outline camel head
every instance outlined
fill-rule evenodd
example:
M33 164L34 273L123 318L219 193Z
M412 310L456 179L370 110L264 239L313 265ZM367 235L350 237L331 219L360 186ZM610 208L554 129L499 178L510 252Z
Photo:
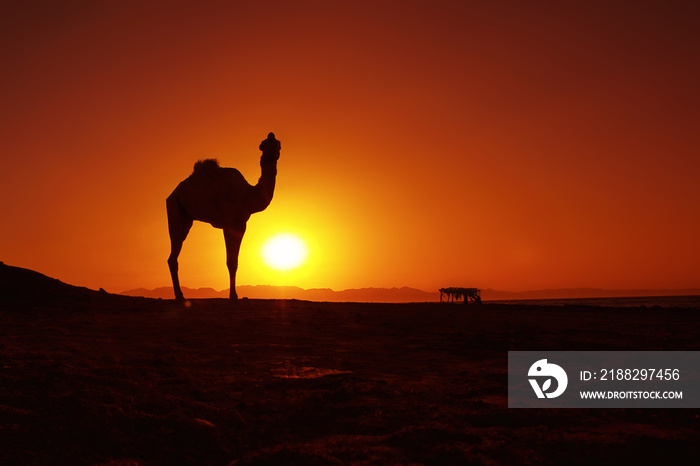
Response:
M275 164L279 158L280 155L281 145L280 141L276 139L274 133L270 132L265 140L262 141L259 147L262 152L261 161L261 165L266 164Z

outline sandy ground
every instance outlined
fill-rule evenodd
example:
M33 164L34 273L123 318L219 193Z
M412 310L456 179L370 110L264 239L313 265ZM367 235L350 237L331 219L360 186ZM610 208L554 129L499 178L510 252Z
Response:
M507 305L373 304L246 300L233 307L227 300L193 300L188 308L170 301L118 296L71 287L30 273L16 273L4 265L0 275L0 464L95 464L128 465L190 464L239 465L286 464L512 464L667 463L693 463L700 453L700 410L686 409L507 409L507 350L700 350L700 311L681 309L511 306Z

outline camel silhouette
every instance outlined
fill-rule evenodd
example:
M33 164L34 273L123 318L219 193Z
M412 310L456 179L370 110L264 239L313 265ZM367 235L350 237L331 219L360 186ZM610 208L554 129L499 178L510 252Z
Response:
M178 185L166 200L169 232L171 243L171 251L168 261L176 300L183 301L184 297L180 287L178 272L178 258L185 240L195 220L208 223L217 228L223 229L230 277L230 298L235 301L238 297L235 288L235 277L238 265L238 258L241 242L246 229L246 225L251 214L262 211L269 205L273 197L277 172L277 161L280 155L281 145L273 133L269 133L266 139L261 142L260 147L262 154L260 159L261 177L255 186L250 185L239 171L233 168L220 167L216 159L201 160L195 163L193 173Z

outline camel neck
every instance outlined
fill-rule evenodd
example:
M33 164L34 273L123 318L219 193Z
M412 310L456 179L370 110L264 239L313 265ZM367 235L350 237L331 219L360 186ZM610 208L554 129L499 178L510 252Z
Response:
M254 191L254 197L255 201L252 206L253 209L251 213L259 212L265 209L270 203L273 197L275 187L277 171L276 164L276 160L267 160L263 157L261 157L261 176L257 184L253 187Z

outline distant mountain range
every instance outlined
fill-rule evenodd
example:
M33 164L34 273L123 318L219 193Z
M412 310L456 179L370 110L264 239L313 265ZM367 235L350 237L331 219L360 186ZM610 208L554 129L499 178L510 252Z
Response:
M409 287L395 288L366 288L337 291L328 288L312 289L307 289L291 286L271 286L267 285L247 286L237 286L238 297L245 297L253 299L296 299L314 301L341 302L370 302L389 303L412 302L432 302L439 301L440 296L439 292L429 292ZM121 292L122 295L169 299L174 298L173 287L160 287L152 290L142 288ZM182 287L183 293L187 298L229 298L229 289L217 291L211 288L201 288L193 289Z
M394 288L365 288L336 291L328 288L308 289L291 286L271 286L267 285L247 286L237 286L238 296L254 299L296 299L314 301L341 302L367 302L390 303L417 302L435 302L441 300L439 291L431 292L408 287ZM553 289L517 292L501 291L489 289L481 290L482 300L492 301L546 299L593 298L662 296L700 296L700 289L671 289L643 290L639 289L613 290L586 288L574 288L570 289ZM174 298L173 287L160 287L152 290L142 288L121 292L122 295L169 299ZM229 290L216 291L212 288L202 288L192 289L183 287L183 294L189 298L228 298Z
M256 286L238 286L238 296L256 299L296 299L312 301L397 303L416 302L437 302L440 298L439 291L430 292L409 287L395 288L365 288L336 291L327 288L317 289L306 289L290 286L281 287L264 285ZM4 299L39 300L44 299L57 300L78 298L90 299L107 293L102 288L98 291L70 285L31 270L9 266L0 261L0 300ZM640 289L612 290L584 288L556 289L518 292L511 292L486 289L481 292L483 301L533 300L540 299L613 298L667 296L700 296L700 289L666 289L646 290ZM151 290L142 288L121 292L120 295L152 298L172 299L174 295L172 287L162 287ZM229 290L216 291L212 288L202 288L194 289L183 287L184 295L189 298L228 298Z

